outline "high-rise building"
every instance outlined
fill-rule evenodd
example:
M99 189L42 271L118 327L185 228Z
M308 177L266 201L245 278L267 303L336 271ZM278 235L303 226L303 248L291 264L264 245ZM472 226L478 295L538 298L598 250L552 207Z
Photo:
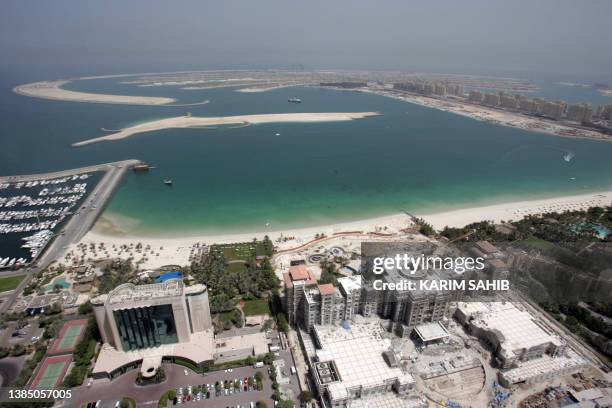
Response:
M612 120L612 104L608 104L606 105L602 105L598 108L597 112L597 116L601 119L606 120Z
M344 277L337 280L340 292L345 300L344 301L343 320L352 320L355 315L359 313L361 296L362 291L361 278L360 276L353 276L349 277Z
M573 121L581 123L588 122L591 120L593 111L590 104L575 104L568 106L567 114L567 120Z
M180 361L195 366L203 367L207 364L239 360L268 353L268 340L263 332L248 332L224 334L215 337L210 314L207 286L200 284L186 286L181 279L172 279L161 283L141 285L128 283L119 286L107 294L101 295L91 300L95 316L103 343L92 372L94 378L114 378L132 369L140 368L140 374L144 377L153 377L163 362L170 361Z
M511 95L504 94L500 95L500 105L503 107L513 109L518 109L520 106L520 100L515 95Z
M311 330L314 325L338 325L344 320L352 320L359 309L359 302L361 291L361 277L346 277L338 279L338 288L331 284L317 284L315 278L305 265L290 266L288 273L283 274L285 285L285 305L289 322L297 325L307 331Z
M212 325L206 286L201 284L186 287L181 280L171 280L161 283L137 286L129 283L119 286L108 294L98 296L91 301L94 308L94 312L103 341L119 351L127 351L155 347L168 344L189 342L192 334L209 330Z
M491 106L498 106L500 103L500 96L497 94L485 94L484 97L483 104Z
M441 83L437 82L434 85L434 92L436 95L443 96L447 93L447 89L445 85Z
M435 92L435 85L432 83L425 83L423 89L424 94L429 95L434 94Z
M456 84L454 87L453 91L453 95L463 97L464 95L464 88L462 84Z
M561 118L564 112L565 108L565 103L560 101L546 101L542 103L541 110L541 115L557 120Z
M527 113L535 114L539 113L540 109L540 104L537 100L533 99L523 98L520 102L520 110Z
M290 266L289 271L283 274L285 294L285 309L287 314L288 322L292 324L297 324L299 308L305 297L305 293L308 288L316 287L317 283L315 278L305 265Z
M450 303L453 299L452 293L445 291L385 290L374 290L371 284L364 283L364 291L362 303L364 312L368 309L369 316L373 316L372 312L376 309L376 314L384 319L389 319L391 323L390 330L401 336L408 336L416 326L424 323L441 321L448 314ZM381 278L384 284L398 285L407 278L400 271L388 271Z
M441 321L448 313L452 296L449 292L435 291L421 292L417 291L379 290L374 289L371 284L363 284L360 276L338 278L338 289L330 284L318 285L312 275L304 265L291 267L284 275L285 285L285 304L290 323L295 324L309 332L316 325L337 325L344 321L352 321L357 313L367 317L378 316L391 321L390 329L402 336L409 335L418 324ZM381 278L386 282L395 282L404 278L392 273Z
M468 100L475 103L482 103L483 99L483 95L480 91L472 90L474 91L470 91L468 96Z

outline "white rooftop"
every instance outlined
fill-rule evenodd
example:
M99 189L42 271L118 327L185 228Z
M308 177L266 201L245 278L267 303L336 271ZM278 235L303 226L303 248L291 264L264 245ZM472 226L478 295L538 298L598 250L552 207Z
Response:
M338 285L342 287L344 293L350 293L355 290L361 290L361 275L355 275L357 276L344 277L337 279Z
M431 341L446 338L450 336L448 332L441 323L437 322L429 322L431 323L426 323L416 326L414 330L423 342Z
M528 349L549 343L561 346L562 342L560 338L548 332L542 325L538 324L532 315L526 311L518 308L514 303L510 302L460 302L457 307L467 316L471 316L473 325L489 331L495 331L501 334L500 341L505 354L508 356L513 354L513 350Z
M520 363L519 367L508 370L503 372L503 376L511 383L515 383L528 380L531 378L548 373L553 373L557 371L575 368L578 369L585 364L585 360L584 360L576 354L572 352L568 352L567 356L552 357L547 355Z
M101 304L105 303L110 305L123 303L129 306L129 302L135 302L143 300L176 297L183 295L197 294L206 290L206 286L202 284L198 284L189 286L185 286L182 280L176 279L173 279L160 283L140 285L136 285L129 283L123 284L117 287L107 294L103 294L91 300L93 304Z
M212 329L205 331L192 333L189 342L167 344L156 347L140 349L125 352L117 350L108 344L103 345L96 361L93 372L109 373L129 363L140 360L146 361L148 366L155 366L155 362L161 363L162 357L167 356L176 356L186 358L197 363L208 361L213 359L214 337Z
M316 355L319 362L334 361L341 379L340 383L330 384L328 388L334 399L346 395L346 390L360 386L367 388L374 387L397 379L402 383L414 383L414 379L409 373L405 373L399 368L390 368L381 354L391 348L391 340L381 335L382 329L377 321L360 325L355 325L349 330L340 327L330 326L315 326L314 329L322 344L322 349L316 350Z

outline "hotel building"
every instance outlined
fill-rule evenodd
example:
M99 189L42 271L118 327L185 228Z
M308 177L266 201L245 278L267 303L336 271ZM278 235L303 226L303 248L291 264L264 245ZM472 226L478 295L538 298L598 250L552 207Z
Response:
M225 362L265 354L268 350L268 341L263 333L242 332L238 331L230 336L220 335L215 339L210 312L207 287L201 284L186 286L181 279L172 279L161 283L141 285L128 283L119 286L107 294L101 295L91 300L103 344L93 371L94 378L113 378L139 366L142 377L153 377L163 362L183 362L199 367L216 362Z

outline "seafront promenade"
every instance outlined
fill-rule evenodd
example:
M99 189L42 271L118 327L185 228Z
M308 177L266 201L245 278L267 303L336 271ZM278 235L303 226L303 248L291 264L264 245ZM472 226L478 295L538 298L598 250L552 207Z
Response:
M43 270L52 262L60 257L61 253L67 249L71 244L80 241L93 225L101 213L128 170L142 162L138 160L126 160L89 166L73 169L40 174L9 176L0 177L0 183L10 183L57 178L76 175L91 172L105 172L105 174L85 199L79 211L75 212L59 232L55 235L39 257L33 261L32 265L17 272L13 271L10 275L15 275L19 272L26 273L25 277L14 291L1 294L0 313L4 313L28 284L31 278Z

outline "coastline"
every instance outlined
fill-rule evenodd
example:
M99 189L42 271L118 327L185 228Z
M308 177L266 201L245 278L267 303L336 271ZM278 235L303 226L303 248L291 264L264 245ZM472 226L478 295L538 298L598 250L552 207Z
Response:
M290 113L247 115L218 117L204 117L184 116L174 117L146 122L133 126L125 128L117 132L103 136L89 139L71 144L74 148L98 142L124 139L136 134L171 128L189 128L206 126L225 125L259 124L268 123L299 122L306 123L336 121L347 121L375 116L380 116L379 112L331 112L329 113Z
M144 105L148 106L167 105L176 102L175 98L119 95L90 93L66 90L60 87L66 84L72 82L72 80L58 80L54 81L43 81L19 85L12 90L18 94L30 97L52 100L92 103L121 104L132 105Z
M519 113L486 107L487 106L469 104L462 101L444 100L409 94L396 95L384 90L362 89L356 91L382 96L442 111L459 115L483 122L535 132L561 137L585 139L608 142L612 142L612 136L601 133L596 131L573 127L560 122L538 117L531 117Z
M367 239L378 236L394 239L404 238L403 229L414 227L410 216L404 213L396 213L390 215L353 221L303 228L291 228L266 231L220 234L203 234L179 237L140 236L124 231L113 219L103 216L80 242L87 245L103 243L107 248L140 243L151 246L158 255L154 258L147 261L146 266L151 268L169 264L187 264L193 245L198 244L229 243L250 241L254 238L261 239L267 234L274 242L281 237L291 237L289 241L283 243L282 247L292 248L313 240L316 234L324 233L328 237L337 236L363 238ZM558 211L585 209L592 206L612 205L612 190L550 198L514 201L432 213L414 212L414 216L422 218L439 230L445 227L461 227L474 222L489 220L498 223L502 221L518 220L527 215ZM121 223L131 221L118 217ZM75 243L71 250L77 248Z

